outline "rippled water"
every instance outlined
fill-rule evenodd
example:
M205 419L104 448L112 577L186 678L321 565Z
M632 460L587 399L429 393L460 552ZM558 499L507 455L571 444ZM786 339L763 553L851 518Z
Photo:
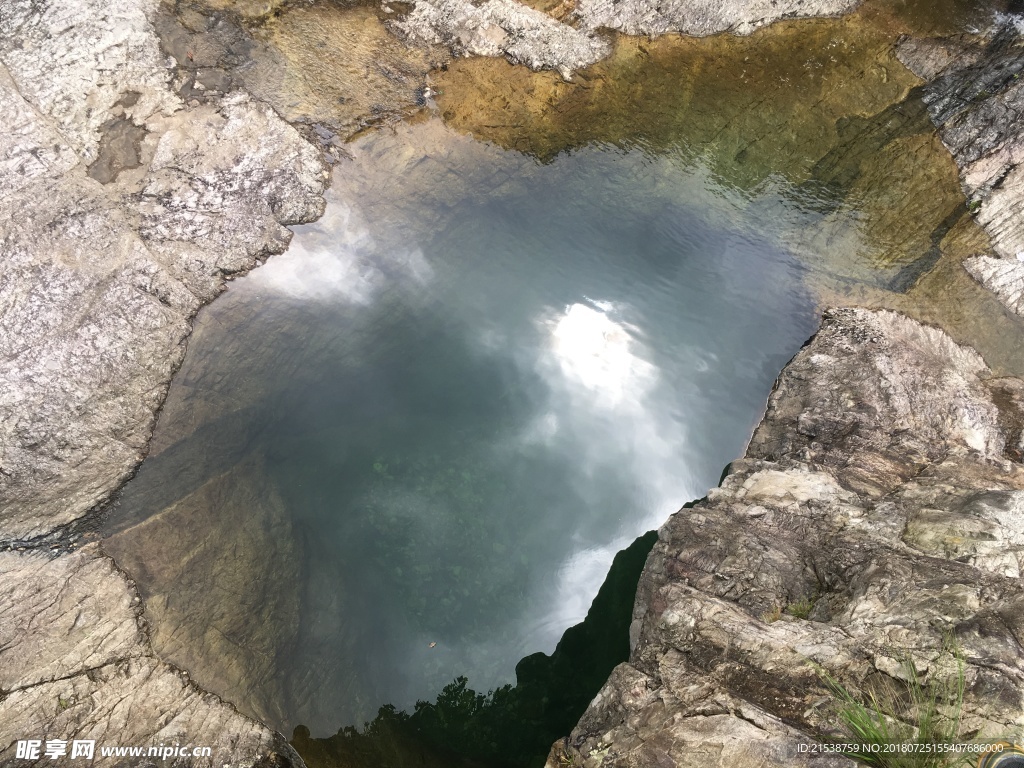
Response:
M440 95L417 120L361 138L335 170L326 216L298 229L289 251L232 284L224 296L200 314L182 369L172 384L148 458L107 522L104 546L136 580L144 596L155 649L206 687L286 733L301 722L317 737L372 719L381 705L431 700L459 675L479 692L515 680L516 662L537 651L550 652L564 631L583 618L617 551L715 484L724 465L741 454L779 369L813 331L819 300L892 306L947 328L997 362L1017 359L1001 347L1020 326L963 274L957 260L983 246L968 217L954 169L912 87L916 82L890 55L899 33L940 34L987 23L993 9L962 0L870 2L845 19L781 24L746 38L619 40L611 57L573 82L484 59L460 60L433 76ZM542 678L573 667L578 656L566 649L548 665L534 660L513 704L529 722L549 699ZM567 696L554 733L565 733L626 642L620 637ZM342 78L320 53L303 71L318 99ZM630 590L619 577L614 604L623 638ZM588 644L609 622L598 612L575 642ZM340 101L331 96L310 113L329 122ZM533 733L540 755L553 737L542 727ZM278 108L298 97L287 77ZM460 720L435 745L448 750ZM306 32L285 38L305 52ZM646 550L634 546L630 575Z
M287 692L274 724L286 729L301 721L322 734L369 716L384 702L406 707L462 674L479 690L513 680L514 665L524 654L551 650L564 629L582 619L616 551L714 484L724 464L741 454L777 372L814 329L813 303L801 283L801 268L780 243L800 214L770 190L752 198L721 189L701 168L639 151L594 146L540 166L529 158L455 137L433 122L364 140L341 168L324 219L298 230L289 252L232 284L228 295L203 316L155 442L172 444L149 460L126 492L111 529L124 528L174 502L246 456L259 455L304 548L299 635L275 666ZM217 400L214 412L175 421L182 401Z

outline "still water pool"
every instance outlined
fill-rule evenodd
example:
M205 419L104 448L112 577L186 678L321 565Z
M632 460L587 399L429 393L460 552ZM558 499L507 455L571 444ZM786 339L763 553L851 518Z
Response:
M369 718L386 702L401 708L432 697L459 674L480 691L514 680L515 662L532 652L551 651L564 630L583 618L616 552L716 483L723 466L741 453L779 370L814 330L815 309L799 264L784 245L792 231L813 226L813 215L770 184L751 194L730 190L695 162L632 147L591 146L544 163L454 134L433 118L364 138L337 169L325 217L297 230L290 250L238 281L201 318L148 459L110 522L111 546L215 480L258 462L260 497L277 499L285 522L270 538L293 537L302 562L271 586L294 597L276 645L264 626L231 638L234 647L259 644L268 661L248 680L245 669L209 678L285 732L301 721L317 736ZM232 494L208 495L201 513L181 522L193 537L223 540L223 562L244 562L218 518L238 519ZM207 604L180 593L204 588L162 585L158 567L138 576L144 593L167 593L169 622ZM223 600L206 622L181 621L172 637L225 621ZM203 668L229 662L206 658L194 674L203 682ZM268 549L266 569L281 557Z

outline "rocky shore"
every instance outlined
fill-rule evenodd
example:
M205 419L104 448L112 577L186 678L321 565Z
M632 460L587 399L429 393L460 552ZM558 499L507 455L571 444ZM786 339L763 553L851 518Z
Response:
M218 765L281 765L301 763L283 738L190 683L187 673L162 662L151 649L143 604L128 576L88 538L92 519L141 462L171 377L184 354L192 316L223 289L225 280L284 250L291 236L285 225L313 220L321 214L327 175L321 154L267 106L240 92L187 102L173 88L173 70L152 27L159 3L42 3L7 0L0 5L0 103L7 118L0 139L0 350L0 584L0 765L13 765L19 739L95 740L99 746L143 746L174 743L210 747Z
M848 760L799 750L810 741L841 738L834 697L820 672L866 699L889 679L907 681L904 663L909 657L925 685L946 680L958 668L949 641L964 654L966 681L963 732L968 737L1020 740L1024 729L1024 590L1024 380L995 377L974 350L956 345L943 332L892 313L850 309L827 312L817 335L782 372L744 458L731 464L718 489L665 523L641 578L632 626L630 663L619 666L569 737L553 747L549 765L806 766L854 765ZM1024 253L1021 232L1024 189L1021 179L1021 35L1008 23L987 40L906 40L897 55L925 84L925 100L931 118L958 165L970 209L991 238L991 251L968 258L963 267L1018 315L1024 310Z
M827 312L820 331L783 371L745 457L731 465L719 488L666 522L641 577L631 633L631 662L619 666L566 742L555 747L551 765L563 758L580 765L777 766L853 765L845 760L798 751L802 743L837 736L834 699L818 671L823 669L850 691L869 692L885 677L906 678L902 660L908 655L926 683L957 672L947 639L952 634L966 661L965 733L1005 739L1024 728L1024 656L1020 643L1024 610L1024 468L1021 464L1024 380L994 378L976 354L951 342L945 334L891 312L850 309Z
M391 68L367 85L353 74L354 105L327 128L310 126L347 96L322 103L316 85L275 86L223 67L253 42L211 24L171 35L159 0L120 3L0 0L0 104L7 115L0 152L0 585L0 765L14 765L18 739L89 739L108 746L187 744L211 747L213 758L184 759L177 765L302 765L284 739L199 687L152 651L146 607L128 575L91 540L94 520L143 459L169 382L180 364L194 314L222 290L225 281L288 247L289 226L321 215L328 160L341 144L337 131L352 132L417 101L428 69L453 53L497 56L569 76L607 53L602 27L633 34L747 32L779 18L844 13L855 1L731 4L580 1L572 15L501 0L478 4L421 0L391 28L410 41L409 55L392 54L393 41L359 55L394 55ZM936 330L891 313L845 310L829 313L820 332L785 370L749 450L708 498L667 522L640 583L630 664L620 666L558 753L591 765L837 765L841 760L800 756L795 745L828 735L829 700L811 660L857 691L883 675L899 676L898 654L907 651L927 676L950 674L942 638L953 631L968 661L968 726L996 736L1024 726L1021 569L1024 564L1024 381L994 378L979 357ZM988 39L906 41L899 58L925 81L930 116L958 165L971 210L992 238L992 249L967 261L966 269L1017 314L1024 314L1020 36L1012 25ZM364 14L363 22L389 41L384 23ZM292 88L304 96L291 103L281 95ZM302 29L277 33L302 41Z

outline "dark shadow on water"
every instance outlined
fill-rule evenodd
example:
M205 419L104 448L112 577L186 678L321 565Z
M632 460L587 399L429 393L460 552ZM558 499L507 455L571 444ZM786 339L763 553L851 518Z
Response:
M305 725L295 728L292 743L310 768L405 768L409 766L486 766L514 768L543 765L553 741L569 733L616 665L627 660L629 653L629 629L636 588L644 563L658 536L651 530L617 554L609 572L584 621L566 631L551 656L539 652L521 659L516 668L517 682L483 694L473 690L464 676L447 685L433 702L418 701L411 713L398 710L390 704L380 708L376 718L361 729L346 727L330 738L313 739Z

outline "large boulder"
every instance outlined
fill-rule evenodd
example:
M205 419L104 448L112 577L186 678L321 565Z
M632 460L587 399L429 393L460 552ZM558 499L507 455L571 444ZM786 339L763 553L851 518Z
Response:
M937 331L895 313L848 309L827 312L820 331L783 371L745 457L731 465L720 487L696 504L675 514L662 528L640 582L633 623L631 660L617 669L566 742L555 748L588 766L697 765L825 766L851 763L800 746L839 735L836 703L823 672L857 695L906 678L910 659L925 685L943 684L958 673L957 648L964 656L967 687L963 731L1001 738L1024 728L1024 655L1019 644L1024 614L1024 475L1021 428L1024 423L1024 381L992 378L980 357Z

